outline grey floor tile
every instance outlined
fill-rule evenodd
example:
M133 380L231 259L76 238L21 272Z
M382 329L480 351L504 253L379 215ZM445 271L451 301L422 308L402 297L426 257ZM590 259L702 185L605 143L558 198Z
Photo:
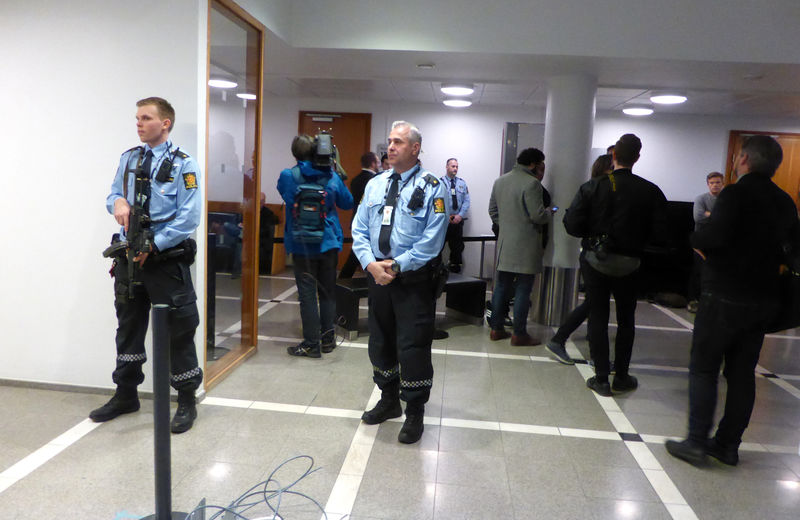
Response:
M653 502L658 501L658 497L642 471L637 468L629 468L594 466L581 466L578 472L578 481L585 496L592 498L607 498L619 500L628 500Z
M503 448L502 435L500 431L495 431L464 428L442 427L440 431L439 442L439 452L469 453L481 455L486 455L503 456Z
M589 506L589 502L584 496L571 493L562 493L557 490L543 489L533 483L517 484L519 483L511 483L511 496L514 516L515 520L555 519L564 520L585 520L593 517L593 511Z
M438 466L436 478L437 483L450 484L461 486L469 486L508 490L508 480L505 457L500 456L476 454L467 452L440 452L438 459Z
M513 518L513 508L509 490L496 487L483 488L476 486L466 486L438 483L436 486L434 512L434 520L452 520L463 519L476 520L490 518Z
M428 482L414 478L414 474L404 478L395 478L373 475L362 482L352 513L352 518L359 518L363 516L367 518L404 519L413 519L426 520L434 518L434 501L436 486L435 482Z

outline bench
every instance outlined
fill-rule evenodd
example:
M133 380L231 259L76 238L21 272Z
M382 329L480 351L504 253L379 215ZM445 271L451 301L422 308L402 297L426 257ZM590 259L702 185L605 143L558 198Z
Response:
M444 289L446 296L446 312L448 316L474 324L481 324L484 316L486 293L486 281L456 273L450 273ZM367 278L337 279L335 298L336 304L337 324L343 329L347 338L352 340L358 337L359 300L368 296Z

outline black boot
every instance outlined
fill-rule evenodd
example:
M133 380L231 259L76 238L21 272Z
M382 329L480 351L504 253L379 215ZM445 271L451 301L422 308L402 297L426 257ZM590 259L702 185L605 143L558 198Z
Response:
M399 398L399 382L387 384L382 390L381 398L373 409L366 411L362 414L362 421L369 425L379 424L389 419L402 416L402 410Z
M406 408L406 418L398 436L398 441L405 444L413 444L420 440L424 429L424 406L416 406L409 404Z
M186 393L179 391L178 400L178 408L171 422L171 432L176 434L185 432L190 430L197 415L194 392Z
M106 404L90 412L89 418L95 422L103 422L111 420L123 414L135 412L141 409L136 387L131 388L117 387L115 394Z

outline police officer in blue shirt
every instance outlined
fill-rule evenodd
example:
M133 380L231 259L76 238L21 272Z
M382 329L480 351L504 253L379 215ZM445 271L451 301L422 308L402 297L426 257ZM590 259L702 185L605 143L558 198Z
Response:
M165 100L156 96L137 101L137 132L143 145L132 148L123 153L106 204L108 210L122 227L114 242L126 241L135 197L141 197L152 221L152 250L140 252L133 260L136 264L134 284L129 284L128 263L124 251L115 257L112 270L115 281L115 305L118 322L116 338L117 359L112 378L117 387L115 394L108 403L90 413L90 418L96 422L108 421L120 415L137 411L140 406L136 387L144 381L142 366L146 359L144 342L151 304L168 304L171 365L171 384L178 392L178 409L171 423L172 433L181 433L190 429L196 417L195 392L202 380L202 373L197 360L194 337L199 318L189 267L193 261L197 245L189 238L200 223L202 202L198 187L200 170L196 161L173 144L168 138L175 121L174 108ZM149 188L136 188L135 171L139 167L150 174Z
M449 221L445 238L450 250L450 257L448 268L451 272L460 273L462 264L462 254L464 249L463 232L464 222L470 207L470 197L467 185L463 178L457 176L459 166L457 158L451 158L446 161L446 175L440 178L448 193L445 198Z
M447 222L444 187L434 175L422 168L418 160L422 139L419 130L409 122L400 121L393 123L388 142L388 157L392 168L372 179L367 185L352 226L353 250L368 276L369 292L369 333L368 352L373 368L373 379L381 390L381 398L375 407L363 414L362 419L366 424L377 424L402 415L400 399L406 401L406 418L397 440L403 443L414 443L420 439L423 431L424 405L429 397L433 375L431 359L435 309L435 283Z

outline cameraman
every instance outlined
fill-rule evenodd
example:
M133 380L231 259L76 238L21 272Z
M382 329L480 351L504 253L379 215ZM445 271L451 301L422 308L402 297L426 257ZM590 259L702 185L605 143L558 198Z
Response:
M140 406L136 387L144 381L142 366L146 358L144 342L151 304L169 304L169 326L172 387L178 391L178 407L171 424L172 433L182 433L191 428L196 417L195 392L202 380L202 371L198 365L194 341L195 330L199 322L196 299L189 268L194 259L196 244L189 238L200 223L202 198L198 191L200 173L198 163L168 140L175 118L174 108L163 98L151 97L137 101L136 121L139 138L144 145L132 148L123 153L106 204L108 210L122 227L115 239L119 252L113 263L112 275L115 279L115 304L118 326L116 337L117 361L112 378L117 387L115 394L109 402L89 414L94 422L104 422L123 414L137 411ZM147 250L134 249L129 260L124 251L126 244L118 239L127 240L128 249L145 243ZM136 203L145 210L137 215L132 212L130 207ZM144 182L137 182L136 171L141 171ZM136 265L128 266L131 259Z
M343 233L335 207L347 210L353 208L353 197L333 168L333 156L327 156L328 165L319 164L325 161L312 161L317 154L317 142L307 134L294 137L291 146L292 154L298 162L295 167L283 170L278 178L277 188L286 204L284 244L287 252L293 254L293 266L300 304L303 339L298 345L286 348L289 355L321 358L321 352L330 353L335 347L334 320L336 311L335 298L336 271L338 255L343 243ZM321 243L302 243L294 235L294 205L299 186L296 176L308 182L324 186L326 213Z

